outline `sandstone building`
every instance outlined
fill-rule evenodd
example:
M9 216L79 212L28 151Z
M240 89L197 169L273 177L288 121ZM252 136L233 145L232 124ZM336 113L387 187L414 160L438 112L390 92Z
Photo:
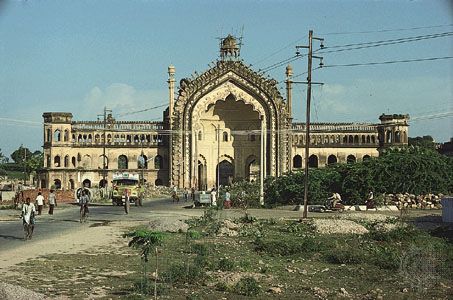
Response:
M203 190L218 184L228 184L234 179L255 180L269 176L278 176L289 171L300 169L304 166L304 160L308 159L310 168L324 167L329 164L360 161L378 155L384 147L408 145L408 115L380 115L380 123L311 123L310 156L305 158L305 123L292 123L292 70L289 65L286 70L286 100L279 92L276 81L263 76L254 71L239 58L239 47L234 37L229 36L221 41L220 58L213 67L192 79L183 78L176 93L175 67L168 66L169 107L164 111L162 122L142 121L116 121L111 114L105 120L93 121L74 121L71 112L44 112L44 169L39 178L39 186L49 188L73 189L82 186L103 186L110 183L115 172L128 172L141 174L148 184L193 187Z

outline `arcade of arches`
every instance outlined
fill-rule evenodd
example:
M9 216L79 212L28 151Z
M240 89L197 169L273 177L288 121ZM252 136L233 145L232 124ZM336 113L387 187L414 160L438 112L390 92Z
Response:
M310 129L310 140L306 141L306 127L304 123L294 123L292 109L292 67L286 66L286 94L282 95L277 81L255 71L241 59L238 51L239 47L234 37L229 36L221 41L221 59L207 70L191 78L182 78L179 82L179 89L176 89L176 70L173 65L168 67L168 106L161 121L117 121L110 113L104 121L74 121L71 112L44 112L44 168L38 177L40 187L72 189L83 186L96 187L108 186L116 172L137 173L146 184L185 187L195 187L201 190L209 189L217 185L228 185L234 180L242 179L256 181L268 176L279 176L287 172L304 168L306 161L311 168L319 168L338 163L352 163L379 156L380 151L388 147L395 147L407 145L409 115L383 114L377 123L312 123ZM305 146L308 141L310 145L309 158L305 157Z

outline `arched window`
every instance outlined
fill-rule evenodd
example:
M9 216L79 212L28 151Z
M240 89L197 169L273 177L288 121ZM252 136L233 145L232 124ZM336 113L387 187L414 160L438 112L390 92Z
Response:
M87 188L91 188L91 181L88 179L84 179L82 183L83 187Z
M113 135L109 134L107 136L107 143L109 143L109 145L112 141L112 136Z
M401 136L400 131L396 131L395 134L394 139L395 137L395 143L400 143L401 141Z
M350 163L355 163L356 161L356 157L353 155L348 155L347 157L347 161L348 165Z
M250 141L255 141L256 139L256 135L255 134L251 134L250 137Z
M348 143L352 144L354 142L353 138L354 139L352 135L349 135L348 139Z
M82 141L82 136L80 133L78 136L78 142L81 143L82 143L83 139Z
M302 168L302 157L300 155L296 155L295 157L294 155L293 162L293 168Z
M58 129L54 131L54 141L59 142L61 141L61 131Z
M48 128L47 131L46 141L49 142L51 142L52 132L51 134L51 129Z
M74 181L75 180L71 179L69 181L69 189L72 189L72 191L75 187Z
M347 136L344 136L343 139L343 144L346 144L348 141Z
M60 155L59 157L58 155L54 157L54 165L55 167L59 167L61 166L61 162Z
M366 141L368 144L372 142L371 141L370 135L367 135L367 140Z
M55 179L54 182L54 188L57 190L61 189L61 181L59 179Z
M361 137L361 141L363 145L364 144L366 143L366 138L363 134Z
M99 183L99 187L102 188L106 187L107 185L107 180L101 179Z
M386 143L391 143L392 141L392 131L388 130L387 129L386 134L387 139L386 137Z
M223 142L227 142L228 140L228 133L227 132L223 132Z
M372 136L371 137L371 143L374 144L376 143L376 139L374 135Z
M202 140L202 132L201 129L198 133L198 140Z
M354 143L357 144L359 143L359 139L358 135L355 135L354 138Z
M69 141L69 132L70 131L66 130L64 132L64 141L67 142Z
M135 144L139 143L139 137L140 136L136 135L134 137L134 143L137 143Z
M154 169L161 169L163 166L163 160L162 156L158 155L157 155L154 160Z
M76 165L76 157L73 156L71 160L72 164L72 165L75 169Z
M372 158L368 155L364 155L362 159L364 161L370 160Z
M309 158L309 167L314 168L318 168L318 157L315 155L311 155Z
M148 164L147 162L148 160L146 155L140 155L139 157L138 155L137 161L137 165L138 169L146 169L148 168Z
M128 160L127 156L123 155L120 155L118 158L118 169L128 169Z
M337 163L337 157L334 155L329 155L327 163L329 164L327 165L332 165Z
M51 166L51 159L50 155L47 155L46 158L46 166L50 168Z
M65 168L69 167L69 157L67 154L64 159L64 166Z
M98 144L100 143L100 136L101 135L97 134L95 136L95 143Z

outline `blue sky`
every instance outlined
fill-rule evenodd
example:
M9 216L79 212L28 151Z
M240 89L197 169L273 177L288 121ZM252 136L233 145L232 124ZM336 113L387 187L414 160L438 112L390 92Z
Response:
M49 111L72 111L76 120L91 120L101 113L104 106L111 107L116 115L167 103L167 68L169 64L175 65L177 82L195 71L199 73L207 69L209 63L218 59L218 37L232 33L238 35L243 27L243 43L241 57L257 70L294 56L296 44L306 45L308 29L313 29L316 36L325 38L325 46L331 46L410 37L453 31L453 8L449 1L189 1L104 0L76 1L56 0L0 1L0 147L3 153L8 155L22 144L35 151L42 148L42 113ZM312 120L320 122L378 122L378 116L383 113L409 113L414 119L410 124L410 136L431 135L438 141L446 141L453 136L453 117L435 118L440 113L453 112L452 59L443 60L370 66L324 68L313 72L313 80L326 83L313 89ZM358 50L324 54L324 64L330 65L453 56L452 36ZM293 91L295 121L304 121L305 85L298 85ZM162 114L161 108L128 117L135 119L159 119ZM307 71L306 58L291 62L295 75ZM267 73L279 81L284 81L284 67L271 70Z

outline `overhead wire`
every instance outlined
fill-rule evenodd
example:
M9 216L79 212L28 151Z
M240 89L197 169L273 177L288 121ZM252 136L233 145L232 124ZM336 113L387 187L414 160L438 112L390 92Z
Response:
M370 31L361 31L339 32L321 33L321 35L341 35L358 34L379 33L393 32L408 31L414 30L429 29L445 27L449 27L453 26L453 24L439 24L441 25L422 26L418 27L400 28L386 29Z
M440 57L420 58L415 59L397 60L390 61L376 62L360 63L340 64L324 65L323 68L344 67L366 66L375 65L393 64L398 63L408 63L412 62L431 61L439 60L452 59L453 57L453 56L443 56L445 57Z

